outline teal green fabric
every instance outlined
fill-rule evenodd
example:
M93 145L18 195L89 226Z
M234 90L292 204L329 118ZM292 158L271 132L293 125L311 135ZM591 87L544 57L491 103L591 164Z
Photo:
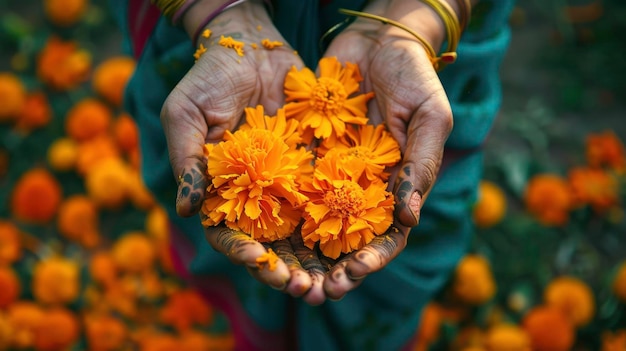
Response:
M328 301L321 306L312 307L295 299L295 322L300 350L399 350L415 333L422 308L442 286L467 248L472 231L470 212L482 167L482 154L474 149L483 143L497 114L501 98L498 70L510 38L510 32L506 25L506 19L513 5L513 0L485 0L490 9L480 19L480 25L465 33L458 49L458 61L441 72L440 76L451 102L455 125L446 147L453 152L475 150L447 163L423 208L420 225L412 230L407 249L382 271L368 276L360 287L338 302ZM194 49L185 33L161 18L139 61L136 72L128 84L126 95L126 108L137 119L140 129L140 144L142 151L142 168L146 183L165 207L176 226L185 232L198 250L190 268L195 275L223 275L231 279L246 310L257 323L268 330L280 330L286 328L289 297L260 284L250 277L242 267L233 266L224 256L215 252L206 242L198 218L180 218L174 212L176 185L168 160L165 140L159 119L161 106L168 93L192 65ZM319 36L328 28L343 19L336 12L337 7L359 8L364 1L339 1L322 8L313 0L280 0L274 2L274 19L277 27L310 67L314 67L321 54L318 45ZM125 8L123 0L112 0L116 9Z

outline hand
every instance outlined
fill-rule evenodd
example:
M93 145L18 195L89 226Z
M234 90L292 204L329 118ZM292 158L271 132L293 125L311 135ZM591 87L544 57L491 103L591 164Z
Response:
M303 64L272 24L261 2L248 1L224 12L215 18L208 27L213 32L209 39L200 37L198 44L202 43L207 49L198 59L196 63L172 91L164 103L161 119L167 141L171 165L179 183L176 205L177 213L185 217L197 214L201 207L208 183L206 175L206 159L203 154L204 143L217 143L221 141L226 130L234 130L241 122L245 106L263 105L267 114L273 114L284 102L282 78L292 66L301 68ZM292 239L272 244L273 249L282 257L274 270L257 269L256 259L268 251L263 245L253 240L247 235L222 226L205 229L205 236L214 249L228 256L234 263L244 265L253 277L264 283L295 296L300 296L312 305L323 302L322 282L324 277L319 262L302 243ZM217 7L214 3L205 1L194 5L183 18L184 26L192 37L202 20ZM241 57L233 50L216 44L222 34L246 43ZM284 46L269 50L263 48L260 44L264 38L284 42ZM249 43L258 43L260 48L254 50Z
M350 62L358 64L364 79L361 84L364 92L373 91L375 95L374 102L370 103L368 115L373 124L386 123L390 132L400 144L403 158L392 174L390 180L396 200L394 223L388 232L376 238L363 248L347 256L332 267L324 282L324 290L328 298L338 299L361 284L364 277L383 268L405 248L410 227L418 225L421 207L436 178L442 159L444 146L453 124L451 109L443 88L425 50L416 39L401 29L368 19L358 19L336 37L325 52L325 56L336 56L340 62ZM435 13L423 3L416 1L379 1L371 3L364 11L395 20L401 18L403 23L424 36L437 50L441 44L445 32Z

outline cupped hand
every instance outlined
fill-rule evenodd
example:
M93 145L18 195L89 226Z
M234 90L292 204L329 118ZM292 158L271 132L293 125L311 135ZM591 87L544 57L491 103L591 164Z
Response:
M176 205L177 214L186 217L197 214L202 205L209 180L206 175L206 159L203 153L204 143L217 143L221 141L226 130L235 130L242 121L245 107L263 105L267 114L272 114L284 103L283 80L287 71L293 66L301 68L303 64L272 24L266 11L260 1L248 1L230 9L217 16L207 27L212 33L208 38L200 35L197 45L206 48L194 65L172 91L164 103L161 119L167 142L171 165L179 183ZM251 274L262 282L296 296L302 296L312 304L320 303L322 274L318 272L318 266L311 263L303 246L291 241L276 243L275 251L283 258L273 270L257 268L256 260L267 251L264 246L243 233L221 226L206 228L205 236L214 249L228 256L232 262L246 266ZM199 30L193 25L213 10L204 6L210 6L210 2L199 2L184 16L185 27L191 36ZM222 35L244 43L242 57L234 50L218 43ZM263 39L283 42L283 46L267 49L261 45ZM256 49L252 47L252 43L257 45Z
M338 299L361 284L364 277L383 268L405 248L410 228L418 224L421 207L437 176L442 159L444 146L453 124L451 109L447 97L424 47L413 37L403 30L368 19L359 18L336 37L325 52L325 56L335 56L342 62L350 62L358 64L364 80L361 84L363 92L373 91L376 95L369 105L368 116L373 124L385 123L401 147L403 158L393 172L390 182L395 198L394 225L384 234L377 237L363 248L348 255L332 267L324 282L324 291L328 298ZM363 11L389 18L410 26L438 49L445 33L434 12L419 1L375 1Z

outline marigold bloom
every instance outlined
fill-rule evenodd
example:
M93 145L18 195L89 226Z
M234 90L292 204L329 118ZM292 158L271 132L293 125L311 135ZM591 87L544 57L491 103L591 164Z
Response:
M613 279L613 284L612 286L613 292L620 301L626 302L626 261L622 261L617 268L616 273Z
M9 323L12 329L12 333L10 343L15 349L26 349L34 346L35 332L38 327L42 322L45 317L43 309L38 305L30 301L19 301L8 306L7 313Z
M522 325L531 339L532 347L532 351L569 351L573 345L575 340L575 331L571 322L558 309L541 305L534 308L527 313L523 319Z
M98 163L91 169L88 170L85 178L85 184L88 196L99 206L110 209L118 209L127 202L129 195L129 190L130 182L129 177L131 173L129 167L121 160L117 158L109 158Z
M110 109L104 103L92 98L85 98L74 105L68 112L65 121L65 130L68 136L79 142L82 142L93 138L97 136L108 132L110 126L113 118Z
M128 192L129 198L133 205L138 208L146 211L153 207L157 203L153 195L150 191L145 184L141 175L138 170L133 169L129 169L128 180Z
M573 206L573 198L569 184L564 178L554 174L539 174L530 179L525 190L524 197L524 201L527 209L540 223L550 226L557 226L564 225L569 219L569 212Z
M561 311L572 323L576 327L580 327L585 325L593 318L595 311L595 303L593 293L589 286L581 280L574 277L562 276L553 280L545 287L544 294L544 300L546 305L553 307Z
M204 333L191 330L181 334L179 341L181 350L192 351L219 350L235 350L235 343L234 336L231 334L217 335Z
M199 293L194 290L185 289L177 291L171 294L161 311L160 318L162 322L175 328L180 332L187 331L194 325L208 325L213 319L213 311L211 307L203 298Z
M14 217L19 220L27 222L40 223L44 223L48 222L55 216L62 197L62 191L61 186L55 177L47 170L43 168L34 168L24 173L17 181L13 189L11 200L11 209Z
M586 142L586 153L588 164L592 167L601 167L606 166L619 171L623 171L626 170L626 154L624 146L622 142L613 131L607 131L603 133L593 134L588 135Z
M50 121L52 117L52 111L46 95L41 92L35 92L27 95L21 112L18 114L15 127L22 132L28 132L34 129L46 126Z
M85 318L85 334L89 350L96 351L113 351L122 349L128 338L128 333L126 325L119 319L109 315L90 315Z
M137 149L138 145L138 129L136 121L127 113L122 113L117 117L113 123L113 133L116 141L120 149L125 152L129 153Z
M602 169L579 167L569 170L569 180L573 193L574 199L577 204L584 205L589 204L597 213L604 213L618 205L619 201L618 181L614 176Z
M81 19L87 8L88 0L44 0L44 10L47 18L54 24L59 26L66 27L73 25Z
M317 158L323 157L329 152L337 152L340 160L346 164L347 171L363 174L367 181L372 181L377 178L379 178L384 181L388 180L389 173L385 172L386 167L394 166L401 158L400 146L387 130L383 124L375 126L371 125L355 126L349 124L346 128L346 133L341 137L336 139L335 142L323 142L321 147L317 148Z
M136 62L132 57L126 56L115 56L104 61L97 66L94 71L92 81L92 86L95 92L112 104L117 107L122 105L123 96L126 86L136 67Z
M432 301L423 308L417 332L417 344L414 349L414 351L427 351L432 343L434 343L439 337L443 319L440 307Z
M60 234L68 239L79 243L87 248L91 248L97 245L100 241L98 211L96 205L89 197L82 195L74 195L65 199L60 206L57 221L57 226Z
M500 222L506 213L507 206L506 197L503 190L496 184L490 181L482 180L479 185L477 202L475 204L473 210L473 220L477 227L482 228L489 228Z
M155 332L142 336L138 343L140 347L139 351L170 351L183 350L181 347L180 341L175 337L173 335Z
M206 144L205 151L208 156L207 171L212 180L201 211L207 216L203 222L204 226L212 226L224 221L230 228L243 231L258 241L273 241L289 236L301 219L301 212L295 208L308 199L299 192L298 180L307 176L312 169L310 163L313 155L303 148L296 148L285 141L294 139L290 135L295 131L282 115L278 114L275 121L267 122L266 129L253 127L240 129L234 133L226 132L223 141L216 145ZM256 126L253 115L258 114L263 117L262 109L246 109L248 114L247 123Z
M370 242L375 236L384 234L393 222L393 210L394 202L393 195L386 190L388 184L378 179L364 186L357 182L362 176L346 170L334 153L328 153L325 158L317 159L313 178L302 185L301 189L310 198L305 207L304 220L301 231L304 243L307 247L312 248L318 243L323 255L335 259L342 253L348 253L361 248Z
M75 163L76 171L81 175L85 175L99 163L111 159L120 159L121 157L120 152L113 138L109 134L104 134L90 140L82 142L78 145Z
M524 329L514 325L503 324L498 324L488 329L485 338L485 345L487 350L492 351L531 351L531 342L530 338Z
M76 87L87 80L89 76L91 68L91 57L89 53L83 50L79 50L75 42L71 41L64 41L52 35L48 40L45 46L39 54L37 65L37 74L42 81L53 88L64 91L72 89Z
M485 303L493 297L496 291L496 286L489 263L484 257L473 254L467 254L457 265L453 280L452 291L454 295L461 301L473 305L479 305Z
M49 146L47 154L47 159L52 169L59 171L68 171L74 168L76 164L78 156L78 144L72 139L63 137L56 140Z
M8 72L0 72L0 122L12 120L20 114L26 101L27 96L25 87L19 77L12 73Z
M358 66L347 62L344 68L336 57L326 57L319 61L320 76L316 77L314 72L306 67L299 71L293 66L285 78L284 89L286 99L285 112L288 118L295 118L301 122L300 127L304 134L310 136L310 130L316 138L328 138L332 136L343 136L346 129L346 124L352 124L363 125L367 124L367 103L375 94L369 93L355 95L359 90L359 83L362 79Z
M54 308L45 312L45 316L35 329L35 336L34 345L37 350L44 351L54 351L67 349L79 339L80 333L80 326L76 316L68 310L63 308Z
M0 308L5 308L11 304L19 297L21 290L21 284L16 274L12 268L8 266L0 266Z
M80 289L79 272L79 268L76 262L60 257L54 257L39 262L35 265L32 282L32 292L37 301L46 304L64 304L74 301L78 296Z
M106 287L112 285L117 281L119 270L113 258L111 253L107 252L97 252L91 257L89 267L89 272L93 280L98 283Z
M8 221L0 219L0 265L9 265L21 258L22 252L22 247L20 239L20 231L16 225Z
M613 333L608 331L602 334L602 346L601 351L621 351L626 350L626 330L621 329Z
M142 273L152 269L155 257L155 251L152 243L144 233L140 232L128 232L115 242L112 249L112 253L114 261L121 270L131 273Z

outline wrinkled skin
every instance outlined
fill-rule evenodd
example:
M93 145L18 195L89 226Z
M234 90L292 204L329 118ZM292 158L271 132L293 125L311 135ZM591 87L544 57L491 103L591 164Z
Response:
M385 123L401 146L403 158L390 179L396 202L394 224L387 233L378 237L367 246L334 262L305 247L299 234L288 239L264 246L245 235L221 226L205 229L205 236L214 249L228 256L233 263L246 266L251 275L262 282L313 305L321 304L327 299L339 299L359 285L367 275L383 268L405 248L409 229L418 224L421 205L436 178L443 154L443 146L452 126L450 106L436 74L423 48L416 40L397 28L364 19L355 22L339 34L328 47L325 56L336 56L340 62L357 62L364 78L361 89L376 93L368 114L373 123ZM171 163L179 183L179 190L175 205L180 216L195 216L201 207L208 180L205 176L206 161L202 152L204 143L219 143L225 130L235 130L242 121L244 107L262 104L269 115L283 104L283 80L290 67L303 68L303 62L288 45L271 50L247 48L244 56L240 57L232 50L217 45L209 46L209 40L200 38L208 49L175 88L164 103L161 118L167 140ZM259 3L246 2L221 14L211 24L212 38L228 35L250 42L260 42L262 38L284 41ZM393 14L406 13L406 6L424 6L418 1L379 1L370 4L365 11L393 18ZM269 246L281 257L276 270L256 269L256 258L266 251ZM419 11L414 16L429 16L422 23L433 23L433 12ZM442 37L435 35L428 38L439 43Z

